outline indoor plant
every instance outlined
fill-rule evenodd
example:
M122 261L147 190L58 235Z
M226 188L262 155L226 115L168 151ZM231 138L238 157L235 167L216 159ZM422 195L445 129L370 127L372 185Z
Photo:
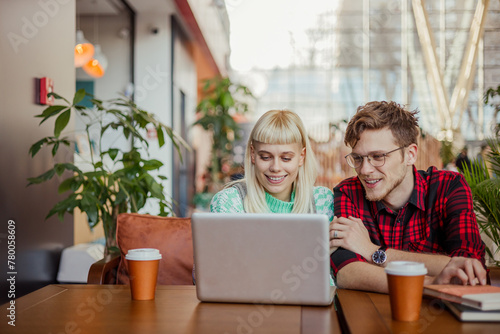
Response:
M494 249L487 248L487 253L496 264L500 266L500 261L494 259L494 257L500 250L500 140L499 136L500 132L500 124L497 124L494 132L495 136L486 141L491 150L486 154L486 161L474 160L470 169L467 168L464 172L464 176L471 188L474 204L474 208L477 215L477 220L482 232L488 236L495 244ZM485 104L489 104L494 108L495 116L500 112L500 104L494 103L493 99L497 96L500 96L500 86L495 89L492 88L488 89L485 95Z
M102 220L106 242L106 252L113 251L116 246L115 236L117 214L124 212L135 212L144 207L148 198L156 199L159 206L159 215L165 216L171 214L171 202L165 197L161 181L167 178L157 173L163 163L155 159L148 159L148 141L144 136L148 128L157 132L158 143L161 148L165 143L165 134L169 137L179 153L179 145L188 146L171 128L158 121L153 114L140 109L134 102L125 97L104 101L91 97L82 89L75 93L72 102L56 94L52 94L56 99L65 101L66 105L55 105L47 107L38 117L42 118L40 125L50 119L54 119L54 135L43 138L31 146L30 153L33 158L44 146L50 146L54 162L53 167L41 175L28 179L29 185L41 183L51 179L56 175L60 176L66 171L72 173L59 185L59 193L71 192L66 198L57 203L49 212L46 218L57 214L61 220L65 213L73 214L74 209L78 208L87 215L90 228L94 227ZM55 158L60 147L78 147L75 138L61 135L69 122L72 113L79 117L85 125L84 136L88 148L87 171L83 171L79 163L58 163ZM103 137L112 132L125 137L128 142L127 148L114 147L104 148ZM87 96L91 98L93 109L89 109L79 104Z
M225 176L222 170L223 163L231 162L232 149L232 145L235 140L240 138L240 128L233 116L237 114L245 114L248 110L248 103L249 99L253 99L253 95L247 87L243 85L234 83L228 78L215 77L204 81L203 96L197 107L197 111L200 117L193 125L200 125L206 130L210 131L212 135L212 142L209 186L207 192L217 192L224 183ZM199 195L194 198L206 198L207 196Z
M477 220L481 230L484 233L494 242L496 249L487 248L487 251L492 260L499 266L500 261L494 261L494 255L500 251L500 175L493 175L500 170L500 140L498 137L488 140L487 142L491 150L486 157L491 165L491 169L487 168L487 165L485 161L474 160L470 169L465 167L464 175L472 191L474 205L474 209L477 215Z

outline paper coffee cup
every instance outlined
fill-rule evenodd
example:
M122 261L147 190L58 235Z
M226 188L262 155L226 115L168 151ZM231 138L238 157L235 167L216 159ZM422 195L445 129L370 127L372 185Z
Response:
M387 275L391 308L392 318L399 321L417 321L420 316L420 311L422 300L424 278L427 273L427 269L423 263L407 261L394 261L388 263L385 269Z
M159 262L162 257L158 249L146 248L139 249L133 249L129 250L125 257L127 261L128 265L130 281L132 299L137 300L150 300L154 299L158 274Z

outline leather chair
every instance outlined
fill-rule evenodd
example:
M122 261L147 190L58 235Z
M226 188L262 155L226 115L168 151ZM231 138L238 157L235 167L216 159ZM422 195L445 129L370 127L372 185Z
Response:
M116 237L120 253L109 255L103 259L93 264L90 268L87 283L92 284L129 284L128 269L125 257L129 249L140 248L154 248L159 249L162 256L159 267L158 284L165 285L192 285L193 250L190 218L163 217L132 213L123 213L118 216Z

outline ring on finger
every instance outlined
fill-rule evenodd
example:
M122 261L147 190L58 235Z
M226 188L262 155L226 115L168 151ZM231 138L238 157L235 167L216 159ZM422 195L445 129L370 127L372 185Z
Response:
M339 231L335 230L334 231L334 236L333 234L334 239L337 239L338 238L338 234L336 233Z

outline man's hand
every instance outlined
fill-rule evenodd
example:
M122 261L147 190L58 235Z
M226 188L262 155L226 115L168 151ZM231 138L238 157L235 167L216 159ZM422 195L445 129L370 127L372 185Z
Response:
M441 272L441 273L434 278L433 284L455 284L468 285L466 284L474 285L478 284L485 285L487 282L486 275L486 271L479 260L470 258L460 257L452 257L449 262Z
M373 244L370 239L369 234L361 219L352 217L351 216L347 218L343 217L334 217L330 225L330 249L338 247L343 247L343 248L359 254L369 260L370 260L371 255L380 247Z

